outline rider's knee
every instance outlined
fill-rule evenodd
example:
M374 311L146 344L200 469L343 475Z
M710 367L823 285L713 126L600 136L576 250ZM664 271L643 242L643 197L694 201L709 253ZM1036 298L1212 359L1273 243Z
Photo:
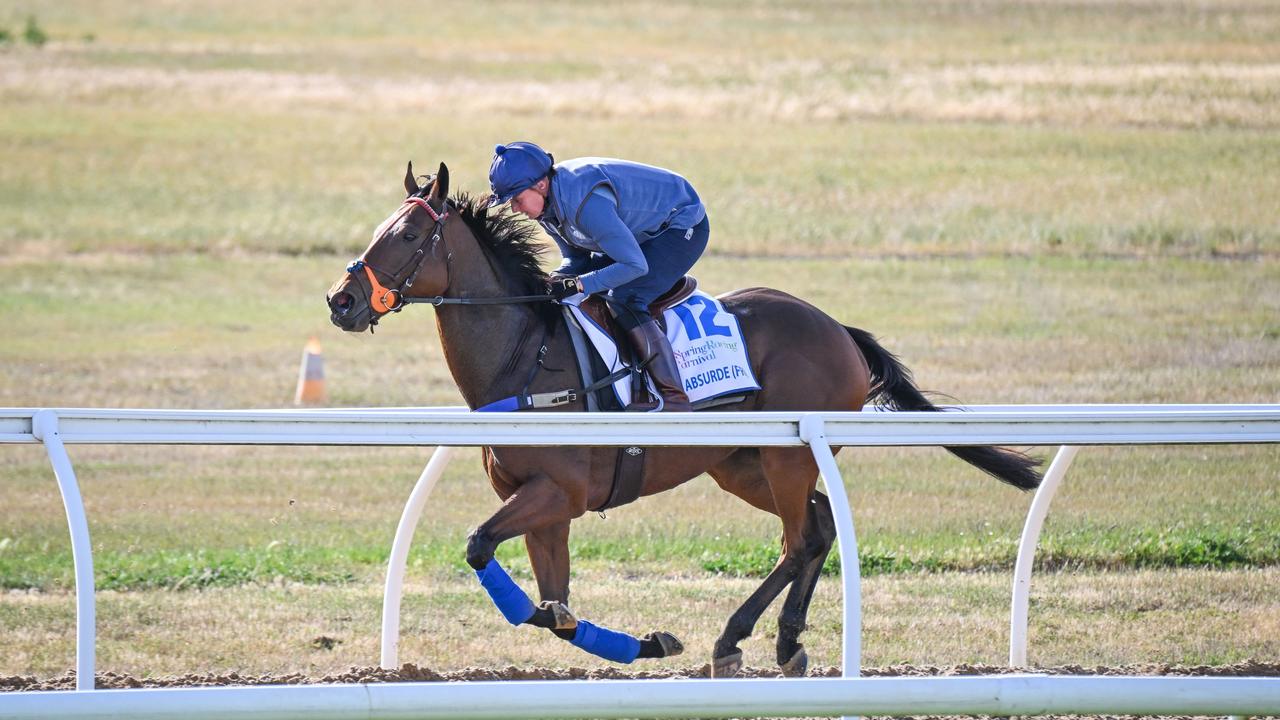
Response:
M626 296L618 298L618 302L609 305L610 311L624 331L629 331L652 319L648 309L648 302L636 296Z

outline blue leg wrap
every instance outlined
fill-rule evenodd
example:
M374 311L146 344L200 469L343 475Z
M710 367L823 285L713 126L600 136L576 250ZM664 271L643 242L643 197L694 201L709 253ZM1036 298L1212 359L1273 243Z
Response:
M640 650L640 640L628 634L596 626L587 621L579 620L571 644L600 657L611 661L629 664L635 660Z
M529 598L511 578L495 559L491 559L483 570L476 571L479 581L506 620L513 625L520 625L532 617L535 611L535 607Z

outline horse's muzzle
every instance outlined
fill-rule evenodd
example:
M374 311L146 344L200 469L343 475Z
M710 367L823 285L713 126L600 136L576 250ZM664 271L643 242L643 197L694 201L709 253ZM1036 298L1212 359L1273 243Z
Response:
M353 296L343 290L334 294L328 298L328 304L333 314L340 317L345 315L350 311L354 304Z
M360 322L365 313L355 311L355 301L352 295L344 291L339 291L327 297L327 303L331 311L330 319L333 324L344 331L353 332L363 331L368 326Z

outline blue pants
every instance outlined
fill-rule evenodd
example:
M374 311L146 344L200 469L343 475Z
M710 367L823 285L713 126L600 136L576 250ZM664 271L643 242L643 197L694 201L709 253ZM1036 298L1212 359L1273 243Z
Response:
M609 291L608 295L636 313L638 318L624 311L618 314L619 322L627 329L635 326L648 317L648 306L661 295L667 291L692 268L707 246L709 237L709 219L705 218L691 229L671 229L649 240L640 246L649 269L645 275ZM594 259L592 270L614 263L606 256L601 255Z

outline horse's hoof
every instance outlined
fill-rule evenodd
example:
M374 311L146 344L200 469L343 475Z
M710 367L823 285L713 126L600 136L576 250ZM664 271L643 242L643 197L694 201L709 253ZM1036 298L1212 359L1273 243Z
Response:
M780 665L781 671L785 677L802 677L806 674L808 661L807 654L802 644L787 662Z
M742 667L742 652L738 651L722 657L714 658L711 668L711 678L730 678L738 674Z
M670 633L663 631L655 631L647 635L644 639L657 642L661 648L663 658L676 656L683 653L684 647L680 640Z
M550 612L555 626L549 629L556 630L572 630L576 629L578 621L566 605L557 601L542 601L537 608Z

